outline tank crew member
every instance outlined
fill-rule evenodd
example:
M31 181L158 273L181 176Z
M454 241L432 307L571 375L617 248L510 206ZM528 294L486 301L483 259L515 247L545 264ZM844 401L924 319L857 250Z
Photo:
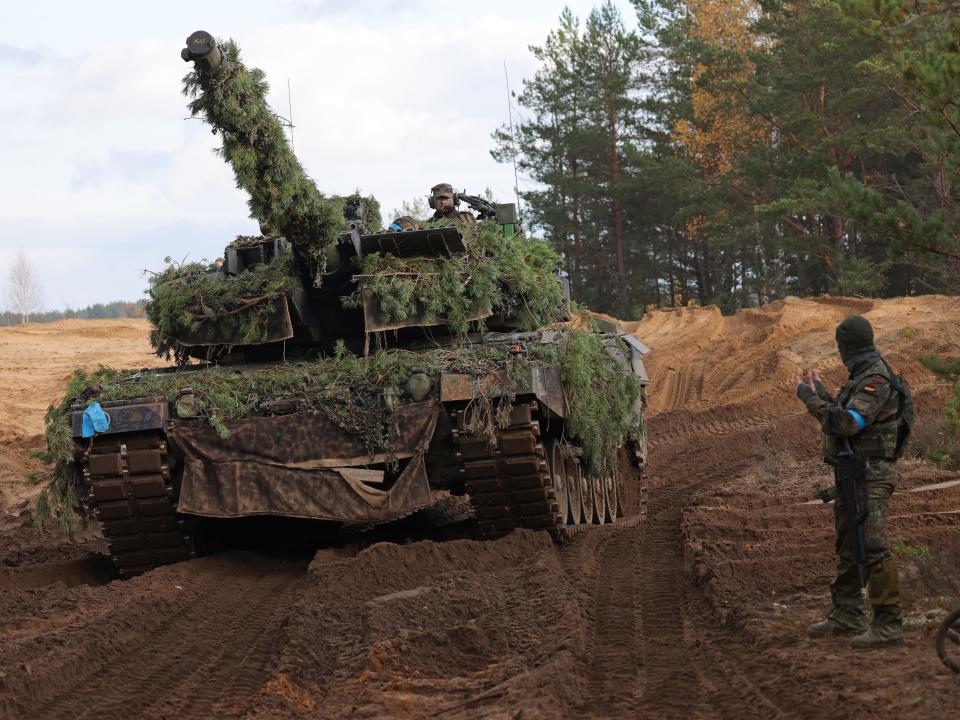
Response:
M414 217L406 215L397 218L388 226L387 231L390 232L400 232L420 229L420 225Z
M901 593L898 572L887 541L888 504L898 475L896 465L903 439L900 430L903 408L912 405L906 384L895 375L874 346L874 333L869 321L860 315L850 315L836 327L836 340L841 358L850 375L834 400L814 371L796 379L796 393L812 415L821 423L824 456L836 456L846 439L853 453L868 461L865 476L867 516L862 525L866 558L864 573L873 612L872 623L868 628L860 590L860 576L851 547L851 529L845 504L831 490L823 499L834 498L835 540L838 570L831 586L832 608L827 618L809 627L808 635L817 638L857 632L851 643L856 648L870 648L902 641Z
M428 198L429 207L435 211L429 220L433 222L445 219L454 220L465 225L476 225L476 219L472 213L457 210L459 202L451 184L447 183L439 183L431 188Z

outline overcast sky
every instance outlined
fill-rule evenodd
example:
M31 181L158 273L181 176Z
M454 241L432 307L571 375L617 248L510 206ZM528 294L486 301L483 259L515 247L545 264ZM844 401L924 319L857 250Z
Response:
M0 180L0 307L4 307L7 275L18 250L24 251L43 282L47 311L143 296L145 269L162 269L163 258L214 259L234 236L258 232L228 166L213 153L219 142L202 121L188 119L180 81L190 67L178 57L187 35L196 28L237 40L247 64L264 69L271 84L270 103L279 114L287 114L287 80L292 86L295 149L301 161L322 191L343 195L356 189L379 198L385 214L442 180L477 194L488 186L502 202L513 197L513 170L491 159L491 132L507 120L504 61L514 90L537 69L528 45L542 43L563 9L563 2L500 0L466 3L413 0L277 0L273 2L169 0L161 3L42 1L0 4L0 135L4 148ZM583 19L596 3L591 0L571 0L567 5ZM634 13L628 0L617 0L626 24L634 25Z

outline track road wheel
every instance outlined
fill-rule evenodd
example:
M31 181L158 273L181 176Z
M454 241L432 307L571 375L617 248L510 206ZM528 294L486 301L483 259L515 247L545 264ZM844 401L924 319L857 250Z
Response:
M607 522L614 522L617 520L619 511L618 484L612 473L604 477L604 490L606 509L607 509L606 518Z
M592 522L601 525L605 524L607 512L606 491L606 482L601 476L591 475L591 487L594 499L594 510Z
M551 439L547 445L548 459L552 485L562 520L560 524L567 525L571 512L569 487L566 466L560 443L557 439Z
M574 458L567 458L565 461L568 483L568 490L571 508L571 524L575 525L579 525L584 522L584 502L583 498L584 490L580 463Z
M579 474L578 474L581 491L581 495L583 515L583 524L590 524L594 522L595 506L596 506L594 494L592 476L581 465Z
M617 478L615 483L617 496L617 519L625 517L628 513L628 509L625 504L625 481L622 473L617 473Z

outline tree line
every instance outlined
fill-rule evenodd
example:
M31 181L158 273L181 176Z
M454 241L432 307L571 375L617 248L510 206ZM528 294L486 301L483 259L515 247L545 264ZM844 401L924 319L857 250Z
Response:
M575 298L593 308L629 318L649 307L717 303L726 313L789 295L856 294L876 297L957 291L960 273L960 18L955 1L919 2L912 0L634 0L635 17L624 18L609 0L581 20L565 9L543 44L531 48L540 68L514 96L523 118L513 129L503 126L493 134L495 159L516 164L527 181L521 191L525 221L563 253Z
M66 309L62 311L41 311L28 313L24 316L21 312L7 311L0 312L0 327L22 324L24 322L52 322L67 319L102 319L125 318L145 318L144 301L131 302L127 301L117 301L106 303L97 303L81 309Z

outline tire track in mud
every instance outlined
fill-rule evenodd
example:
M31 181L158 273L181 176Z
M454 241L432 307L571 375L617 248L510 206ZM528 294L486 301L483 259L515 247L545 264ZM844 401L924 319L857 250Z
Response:
M705 599L687 574L684 550L683 515L698 493L750 463L747 447L764 444L765 421L748 417L727 422L707 421L697 429L696 462L665 466L658 474L660 482L651 495L651 511L645 530L640 561L643 662L646 677L641 707L644 718L776 718L790 716L783 708L779 682L767 669L755 667L756 650L747 639L720 624ZM675 428L663 427L657 417L652 424L655 444L661 448L662 457L671 457L675 461L684 459L690 451L691 433L674 434ZM755 684L754 677L764 677L777 686L770 688ZM684 426L697 428L697 416L693 413Z
M694 664L690 660L688 645L685 635L684 590L684 574L680 531L681 509L692 491L690 487L667 487L651 493L651 507L643 537L642 550L639 557L640 574L639 601L641 612L641 640L643 651L642 662L646 672L641 707L645 718L691 717L699 706L699 682Z
M306 564L220 555L215 563L187 563L177 569L198 585L195 597L185 604L160 601L152 604L145 619L140 605L132 602L117 616L86 618L63 630L62 647L69 652L83 637L95 654L85 652L83 670L70 678L45 678L32 685L39 695L32 707L21 706L23 718L150 718L240 716L245 703L259 690L265 680L293 597L302 585ZM171 589L159 577L144 576L144 583L157 579L158 595ZM50 639L32 638L46 645ZM44 692L48 680L53 692Z
M682 439L692 443L694 437L702 436L712 438L755 430L770 432L784 419L784 414L749 414L738 408L712 410L698 414L682 411L667 411L658 416L656 420L661 428L660 432L650 437L648 441L651 449L675 445ZM798 411L794 416L803 416Z
M614 530L612 535L604 541L597 554L594 597L596 605L593 627L593 652L587 672L587 696L591 699L579 708L578 716L613 717L639 713L642 708L641 700L644 682L644 669L638 634L640 629L639 605L635 602L638 589L640 569L638 561L642 545L642 529L632 527Z

